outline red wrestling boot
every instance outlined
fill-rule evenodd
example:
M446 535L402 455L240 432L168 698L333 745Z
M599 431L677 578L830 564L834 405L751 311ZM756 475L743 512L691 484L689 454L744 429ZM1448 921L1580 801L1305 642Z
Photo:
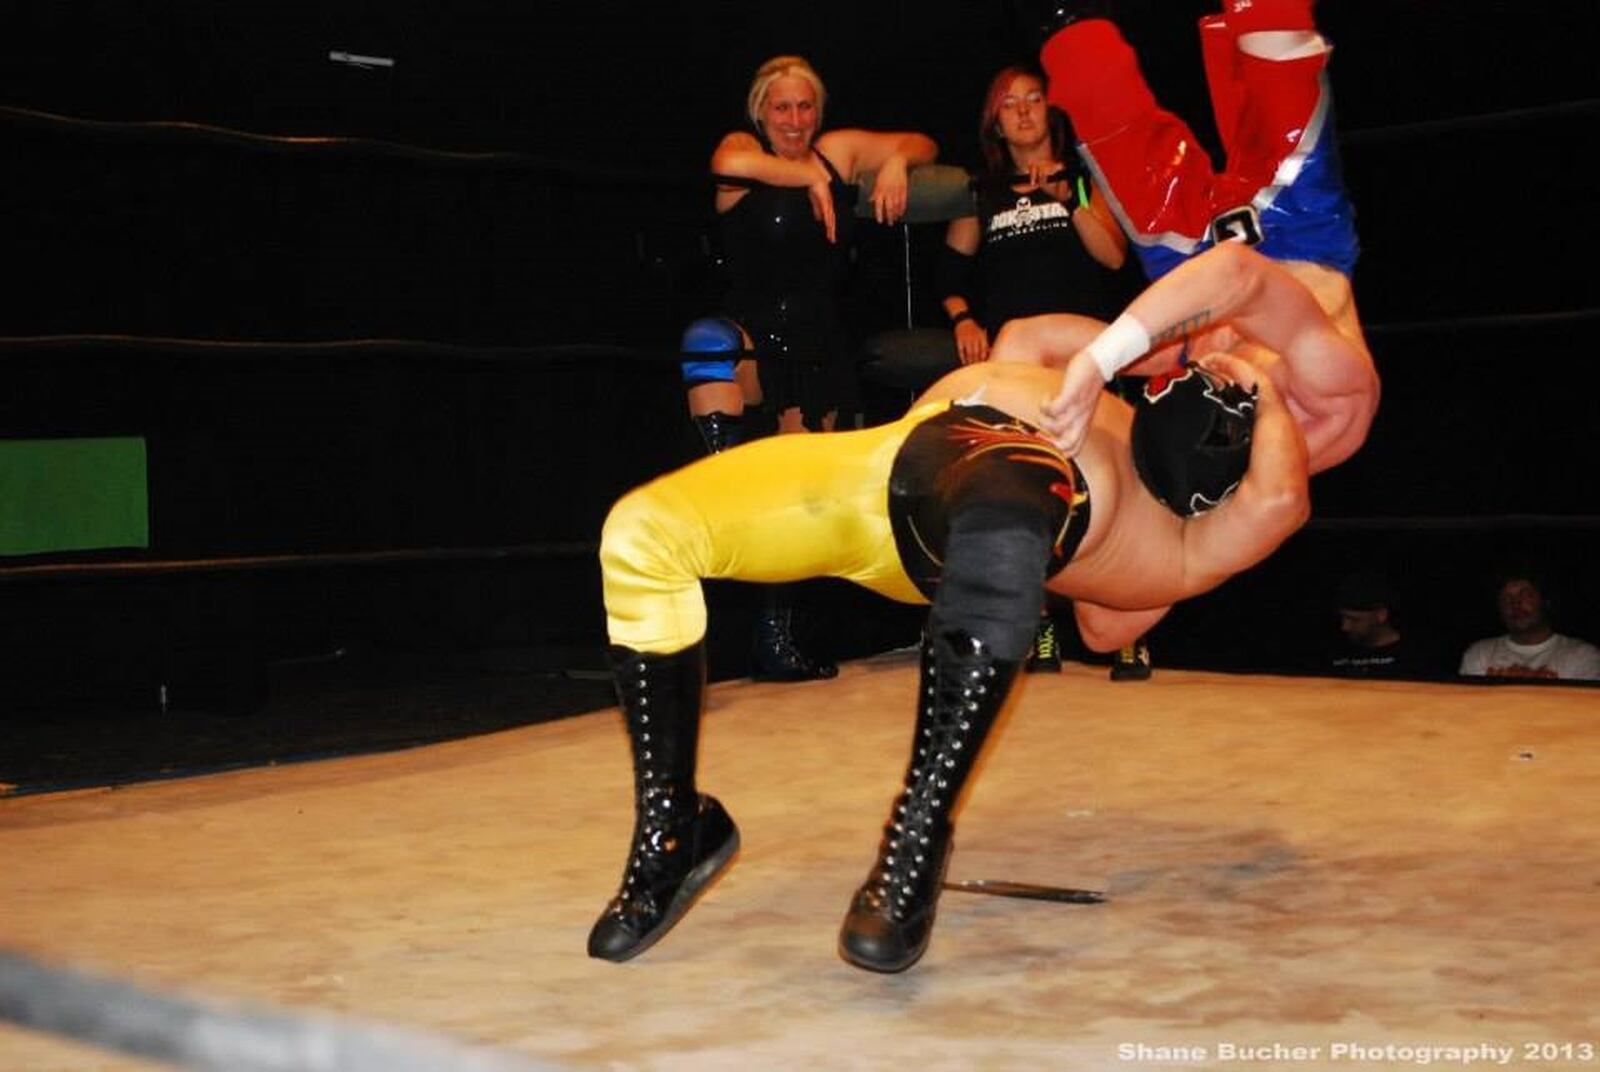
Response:
M1019 662L996 660L981 641L954 629L924 642L916 733L904 789L884 829L878 859L866 883L857 892L842 926L839 942L840 955L853 965L876 972L901 972L916 963L927 947L952 843L951 814L981 748L1018 674Z
M704 642L676 654L656 655L613 646L609 652L633 754L636 816L632 844L620 889L593 927L588 940L589 956L621 962L642 953L668 932L731 861L739 846L738 830L717 799L697 792L694 778L701 703L705 676Z

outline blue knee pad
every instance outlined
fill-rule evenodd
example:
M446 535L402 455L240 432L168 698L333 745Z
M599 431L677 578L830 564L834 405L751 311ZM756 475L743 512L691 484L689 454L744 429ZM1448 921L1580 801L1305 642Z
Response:
M680 351L684 354L727 355L718 357L709 356L682 361L683 378L686 384L693 386L704 383L723 382L734 382L734 368L736 361L745 355L742 334L738 325L729 319L718 317L704 317L691 322L683 332Z

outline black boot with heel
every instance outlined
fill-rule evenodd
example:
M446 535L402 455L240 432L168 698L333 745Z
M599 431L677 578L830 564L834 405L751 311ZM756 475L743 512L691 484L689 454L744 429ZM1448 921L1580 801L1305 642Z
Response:
M902 792L884 830L877 861L867 881L856 893L841 929L839 948L844 959L860 968L886 973L903 971L917 962L927 947L952 843L952 810L1018 673L1019 662L997 660L983 643L959 630L946 631L924 642L915 741Z
M835 678L838 673L837 663L806 652L797 636L801 616L796 612L793 587L789 585L771 585L765 593L762 611L757 619L751 657L751 677L758 681L794 682Z
M635 821L631 847L620 889L595 924L588 939L589 956L619 962L640 954L664 936L729 864L740 846L737 827L716 799L697 791L694 778L705 664L703 643L670 655L649 654L613 646L609 652L632 749L634 773Z

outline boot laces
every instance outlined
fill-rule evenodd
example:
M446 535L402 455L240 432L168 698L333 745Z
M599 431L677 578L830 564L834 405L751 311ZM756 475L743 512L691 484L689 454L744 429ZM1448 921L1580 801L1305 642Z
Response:
M638 802L639 823L634 846L628 862L625 878L617 898L619 911L631 902L639 901L639 907L647 911L656 911L653 889L660 878L670 876L674 863L683 859L684 842L690 833L687 826L694 816L677 814L683 811L672 788L664 786L650 786L641 791Z
M814 672L818 662L802 650L794 633L792 615L788 612L775 612L760 625L760 644L765 650L767 658L772 666L793 668L809 673Z
M684 816L678 789L660 780L652 764L654 757L650 711L650 696L645 664L641 660L628 683L633 693L633 703L626 708L635 722L638 744L635 784L636 811L638 823L634 845L617 899L618 912L637 899L645 911L655 911L652 888L658 878L668 872L672 860L677 856L685 831L685 824L692 816Z
M951 804L949 774L957 765L957 755L967 747L966 735L972 729L971 717L990 688L996 670L980 662L952 667L942 676L930 658L925 675L930 680L924 692L924 723L917 746L915 763L886 831L874 899L897 919L910 912L917 882L926 868L938 866L931 844L939 821L947 818Z

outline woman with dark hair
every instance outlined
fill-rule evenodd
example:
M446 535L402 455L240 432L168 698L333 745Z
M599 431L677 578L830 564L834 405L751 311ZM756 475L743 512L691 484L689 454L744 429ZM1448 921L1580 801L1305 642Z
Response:
M979 134L986 169L974 182L974 214L952 220L947 229L942 276L943 302L963 364L987 359L989 343L1006 321L1045 313L1074 312L1105 319L1121 305L1108 287L1110 273L1120 269L1126 257L1126 240L1105 207L1099 189L1078 164L1066 115L1046 104L1044 75L1016 65L1000 70L989 86L981 116Z
M979 137L986 169L973 183L974 213L949 222L941 266L943 301L962 364L987 360L992 339L1007 321L1049 313L1072 312L1107 320L1121 306L1110 285L1112 273L1124 265L1127 242L1103 203L1099 190L1077 162L1067 116L1046 104L1046 81L1039 71L1015 65L1000 71L990 83L980 118ZM1058 670L1060 662L1053 620L1042 619L1029 670Z

